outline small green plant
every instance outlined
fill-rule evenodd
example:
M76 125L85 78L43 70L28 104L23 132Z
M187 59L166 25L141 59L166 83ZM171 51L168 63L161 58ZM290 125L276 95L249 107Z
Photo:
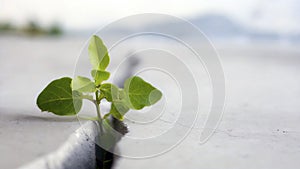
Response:
M73 79L65 77L52 81L40 94L37 99L37 104L41 111L48 111L60 116L75 115L80 111L83 103L83 98L93 102L96 107L97 116L95 119L100 122L110 116L122 121L125 115L130 109L139 110L147 106L151 106L160 100L162 96L161 92L138 76L134 76L127 79L124 84L124 89L120 88L113 84L103 82L109 79L110 73L106 71L110 61L110 58L106 47L98 36L94 35L90 38L90 43L88 49L89 57L92 67L91 74L92 80L86 77L78 76ZM102 117L100 110L100 104L103 99L105 99L112 104L109 112Z

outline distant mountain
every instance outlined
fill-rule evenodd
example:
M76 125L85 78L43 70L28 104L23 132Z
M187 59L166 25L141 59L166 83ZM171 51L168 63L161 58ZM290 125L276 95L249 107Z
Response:
M246 38L252 40L279 40L283 36L275 32L262 31L258 30L251 29L243 25L242 25L233 19L224 15L214 14L208 14L206 15L201 16L194 18L189 21L198 27L198 28L210 38L220 39L220 38L224 39L225 38Z
M191 19L190 22L197 26L200 30L210 37L223 37L221 38L236 36L241 36L245 34L247 32L246 29L234 21L230 18L223 15L213 14L208 14L195 18Z
M208 37L212 39L241 38L246 38L252 40L277 40L282 37L280 34L272 32L266 32L250 29L245 26L240 24L233 19L227 16L220 14L208 14L200 16L188 20L193 24ZM170 22L166 21L166 22L150 26L151 27L155 27L161 30L168 31L174 33L179 36L195 36L190 33L190 30L186 29L186 25L182 22ZM149 25L147 27L149 30Z
M252 28L248 28L248 27L241 24L237 21L229 17L222 14L205 14L207 15L202 15L188 20L207 36L211 39L235 39L240 38L252 40L265 40L269 41L276 40L285 40L293 42L300 42L300 34L281 34L276 32L256 30ZM139 27L134 28L135 31L155 30L161 30L164 32L171 32L176 35L180 37L181 36L189 36L193 37L194 36L184 22L178 21L179 22L169 21L161 22L154 24L150 23L143 26L143 24ZM119 26L113 30L110 30L110 33L126 33L124 32L130 33L133 29L125 25L131 25L129 24L125 24Z
M285 40L293 42L300 42L300 34L281 34L277 32L257 30L248 27L241 24L237 21L227 16L220 14L208 14L200 16L188 20L196 26L204 33L210 38L215 39L238 38L242 38L252 40L265 40L269 41L276 40ZM180 35L189 35L189 31L183 31L181 23L172 23L171 26L165 26L169 24L167 22L165 25L161 25L161 27L170 28L177 30Z

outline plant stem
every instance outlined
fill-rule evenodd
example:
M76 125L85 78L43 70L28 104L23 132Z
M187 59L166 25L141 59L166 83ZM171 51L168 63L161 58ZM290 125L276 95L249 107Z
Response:
M99 94L97 90L95 93L96 99L94 103L95 103L96 108L97 112L97 117L98 115L99 120L102 120L101 113L100 114L100 109L99 104L100 106Z
M98 120L100 127L100 132L103 133L102 123L102 119L100 109L100 105L99 107L101 100L99 98L99 94L97 90L95 93L96 97L96 101L95 99L94 104L95 104L98 118Z
M96 107L97 115L100 121L101 120L102 120L100 109L100 107L98 103L97 102L96 100L95 102L94 102Z

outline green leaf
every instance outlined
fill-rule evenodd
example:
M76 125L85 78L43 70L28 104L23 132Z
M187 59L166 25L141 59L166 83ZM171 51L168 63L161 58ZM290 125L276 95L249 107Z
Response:
M93 35L90 40L90 43L88 49L90 61L93 67L93 69L98 70L104 70L106 69L108 65L110 60L107 49L103 42L102 41L98 36L94 35Z
M86 92L91 93L96 91L96 87L94 83L88 78L80 76L75 77L72 81L71 86L73 90L81 92Z
M127 79L124 84L124 88L130 108L137 109L135 110L139 110L146 106L149 106L154 104L161 99L162 95L162 93L157 89L150 84L146 82L141 78L137 76L133 76L133 77Z
M102 93L100 93L107 101L112 102L114 100L118 99L119 92L119 88L116 86L110 83L105 83L101 85L100 88L100 92Z
M111 108L109 113L114 117L117 119L122 121L124 118L124 116L129 110L128 106L122 101L116 101L111 104Z
M37 104L39 108L43 111L46 111L51 112L57 115L74 115L78 113L82 106L82 102L81 93L76 91L72 91L71 87L71 83L72 79L67 77L63 77L65 78L58 79L51 82L40 94L37 99Z
M110 75L110 73L106 71L98 70L93 70L92 69L91 74L95 81L95 85L97 86L99 85L104 81L108 79L109 79Z

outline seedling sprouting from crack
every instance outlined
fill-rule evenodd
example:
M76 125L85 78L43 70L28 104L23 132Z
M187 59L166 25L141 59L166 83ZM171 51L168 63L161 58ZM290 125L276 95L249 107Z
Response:
M103 120L111 116L121 121L124 119L124 116L130 109L139 110L147 106L151 106L160 100L162 96L161 92L138 76L133 76L127 79L124 84L124 88L120 88L113 84L104 82L109 79L110 73L106 71L110 61L110 58L106 47L98 36L94 35L90 38L90 43L88 48L89 58L92 65L91 75L92 81L89 77L78 76L73 79L65 77L52 81L40 94L37 99L37 106L43 111L48 111L60 116L75 115L80 111L83 103L83 98L93 102L96 108L97 117L95 118L101 125ZM112 104L109 112L102 117L100 110L100 104L103 99L105 99Z

